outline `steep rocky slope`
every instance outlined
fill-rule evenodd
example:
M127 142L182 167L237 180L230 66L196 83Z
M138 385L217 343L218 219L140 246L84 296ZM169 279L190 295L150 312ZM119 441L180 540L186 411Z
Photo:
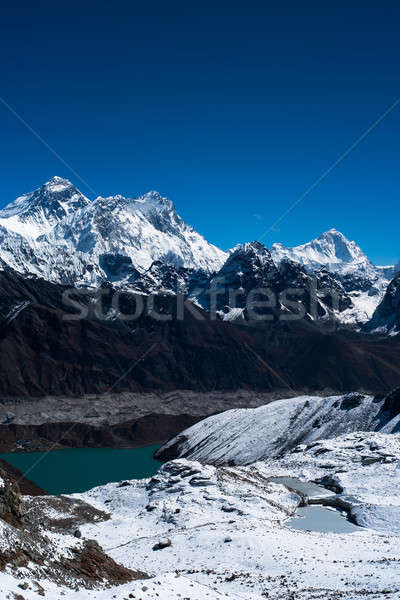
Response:
M400 333L400 273L398 273L389 285L381 302L376 309L372 317L372 318L366 326L366 330L375 333L387 334L394 337Z
M120 319L112 307L113 287L83 292L72 290L74 297L89 312L81 318L75 318L79 310L62 300L67 288L41 280L25 279L8 271L0 273L0 393L1 397L18 396L75 395L129 391L186 389L199 390L232 390L242 388L264 390L337 390L364 389L374 391L396 387L399 383L399 363L400 347L394 338L383 339L355 334L343 334L332 329L324 330L307 321L248 323L239 324L216 320L199 308L185 302L185 298L168 295L152 298L146 309L134 320ZM135 314L137 301L147 302L146 298L126 294L121 300L121 312Z

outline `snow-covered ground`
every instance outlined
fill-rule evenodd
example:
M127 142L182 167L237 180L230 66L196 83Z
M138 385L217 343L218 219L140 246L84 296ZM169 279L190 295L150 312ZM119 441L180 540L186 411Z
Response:
M374 599L400 597L399 568L399 532L400 434L366 433L349 434L300 446L280 457L246 466L216 467L182 459L167 462L152 479L108 484L71 497L67 500L88 507L94 514L78 527L83 539L77 539L68 532L46 531L51 548L66 555L85 539L96 540L107 554L119 564L150 577L106 588L101 584L87 589L73 582L57 584L46 572L46 562L39 568L7 568L0 573L0 586L6 599L38 598L38 583L47 598L118 600L133 598L147 600L195 600L228 598L245 600L280 599L355 599L364 596ZM353 533L344 534L297 530L290 526L290 519L302 501L301 496L283 485L271 482L268 478L282 475L325 482L335 489L335 493L325 496L325 501L339 500L361 527ZM46 507L46 498L28 501L31 508L41 502L43 514L51 514L53 520L63 518L63 507Z
M352 518L358 525L375 529L384 533L395 533L400 535L400 461L400 434L388 435L370 432L366 433L355 432L333 439L320 441L297 447L295 451L284 456L280 459L268 461L262 464L276 476L294 476L306 481L321 481L337 492L341 504L347 507Z
M106 587L102 589L88 589L82 588L72 589L57 585L51 582L42 582L38 585L28 577L19 581L7 573L0 573L0 588L2 593L7 600L39 600L41 596L53 600L125 600L132 598L147 600L182 600L186 598L193 600L226 600L227 596L207 586L198 583L192 579L172 573L149 580L135 581L112 588ZM24 588L26 583L28 587Z
M307 396L279 400L258 408L242 409L235 409L211 416L196 424L174 437L161 448L159 456L169 458L183 457L215 465L240 464L249 464L262 459L277 456L291 449L299 443L310 442L320 439L334 437L347 432L381 430L383 427L385 432L399 431L399 416L392 418L385 408L385 399L356 393L346 395L325 397Z
M377 307L382 300L384 296L388 282L387 280L382 279L378 285L376 293L372 294L368 291L356 291L348 293L352 303L351 307L345 310L340 313L336 313L336 316L343 325L355 325L359 326L368 322L372 317Z

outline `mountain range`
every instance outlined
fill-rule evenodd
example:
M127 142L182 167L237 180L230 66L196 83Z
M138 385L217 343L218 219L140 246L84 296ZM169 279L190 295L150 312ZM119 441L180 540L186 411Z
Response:
M5 411L0 417L0 436L7 448L14 449L23 440L40 450L62 438L65 445L124 446L162 441L206 416L226 408L256 406L277 397L289 397L301 393L388 392L399 386L400 276L393 267L375 267L358 246L333 229L306 245L291 249L275 244L270 250L257 240L239 245L226 252L214 247L181 219L170 201L153 191L133 200L119 196L89 200L65 179L53 178L38 190L20 197L0 212L0 397ZM254 311L246 299L263 288L271 291L274 301L266 311ZM65 305L65 291L87 311L78 319L74 304ZM146 307L133 321L117 316L135 313L138 301ZM95 415L98 422L90 423L81 415ZM29 410L40 405L33 423ZM301 299L304 317L297 318ZM72 436L70 423L78 423ZM121 300L117 311L113 298ZM117 413L110 418L110 405ZM152 312L170 319L155 318Z
M320 319L333 319L344 326L394 334L398 333L398 304L385 301L386 309L379 308L395 275L395 266L375 266L357 245L334 228L308 243L292 248L275 243L269 250L259 242L241 244L228 251L224 251L209 243L180 217L171 201L153 190L137 198L128 198L118 195L89 201L68 179L54 177L39 189L21 196L0 211L0 269L9 269L28 277L36 276L52 283L82 287L97 287L107 282L118 288L127 289L144 294L165 292L186 294L196 303L206 309L210 309L209 291L222 283L226 291L218 296L217 311L223 320L249 319L239 293L248 293L256 287L271 288L278 295L289 286L308 291L313 284L317 290L318 302L317 312ZM333 306L326 293L333 289L339 298L337 306ZM227 292L229 288L237 291L235 305L231 305ZM310 293L306 291L306 313L311 318L309 309Z

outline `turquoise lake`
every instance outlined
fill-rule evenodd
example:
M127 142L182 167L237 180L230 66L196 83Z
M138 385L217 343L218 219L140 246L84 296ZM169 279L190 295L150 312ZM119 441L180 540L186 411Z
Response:
M161 446L158 445L129 449L85 448L81 449L56 450L49 452L11 453L2 453L0 457L21 470L25 476L51 494L57 494L81 492L102 484L130 479L138 479L150 477L158 470L162 463L153 458L153 452Z

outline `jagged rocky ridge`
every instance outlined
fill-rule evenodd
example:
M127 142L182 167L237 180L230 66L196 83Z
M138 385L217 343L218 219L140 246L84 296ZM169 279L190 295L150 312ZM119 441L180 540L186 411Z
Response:
M253 320L262 319L267 314L274 314L283 320L289 320L300 316L310 320L336 319L338 315L352 306L352 301L343 286L323 267L311 275L297 262L285 258L277 266L273 260L270 252L260 242L255 242L240 245L233 250L226 262L217 274L211 278L206 288L195 298L206 310L217 311L224 320L233 320L240 319ZM266 302L266 308L256 305L260 302Z

